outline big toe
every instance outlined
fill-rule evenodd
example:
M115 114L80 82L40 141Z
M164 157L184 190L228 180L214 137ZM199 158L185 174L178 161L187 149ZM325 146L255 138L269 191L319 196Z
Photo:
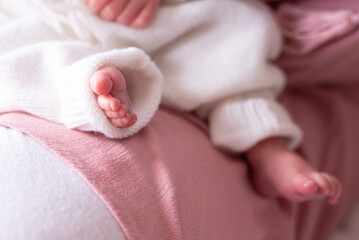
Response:
M307 198L313 197L316 193L318 189L319 186L318 185L312 178L305 174L298 174L295 179L294 187L297 194L298 194L303 197L309 197Z
M110 93L112 89L113 85L113 81L111 80L111 76L105 71L101 70L97 70L90 78L90 86L93 92L94 92L99 95L106 95Z

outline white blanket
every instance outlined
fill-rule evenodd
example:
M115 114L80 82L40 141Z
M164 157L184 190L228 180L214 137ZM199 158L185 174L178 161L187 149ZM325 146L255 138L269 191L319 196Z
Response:
M0 126L0 206L1 211L0 218L0 240L7 240L82 240L111 240L116 239L121 240L125 239L122 231L104 203L72 168L47 149L30 137L17 131Z

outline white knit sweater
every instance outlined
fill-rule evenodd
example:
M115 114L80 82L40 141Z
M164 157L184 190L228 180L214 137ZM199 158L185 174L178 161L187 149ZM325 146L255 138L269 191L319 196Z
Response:
M151 27L141 30L137 30L114 23L102 21L78 0L0 0L0 111L24 111L80 130L100 132L111 138L123 138L134 134L146 125L154 114L160 103L183 111L193 111L209 121L211 139L215 145L232 151L239 152L247 150L259 141L272 136L282 136L287 138L289 147L296 147L300 141L301 133L285 111L274 99L284 86L284 77L281 71L270 62L279 55L281 43L279 31L268 9L257 1L209 0L187 1L167 0L160 9ZM103 65L113 65L120 69L126 77L134 112L138 115L138 122L127 130L113 127L96 103L95 98L89 87L89 76Z

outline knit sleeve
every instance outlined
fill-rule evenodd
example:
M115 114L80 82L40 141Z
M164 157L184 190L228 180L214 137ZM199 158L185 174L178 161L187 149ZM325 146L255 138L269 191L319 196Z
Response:
M252 92L230 97L217 104L211 111L208 117L209 122L211 139L216 146L235 152L243 152L249 149L262 140L272 137L284 137L287 141L287 146L292 149L296 148L300 143L302 136L301 132L297 125L293 122L286 110L276 101L273 93L269 90L263 90Z
M7 39L2 46L0 57L0 112L21 111L80 130L99 132L111 138L124 138L135 133L148 123L159 106L163 82L161 73L156 66L144 52L137 48L125 48L102 52L88 44L76 41L66 41L42 25L36 20L27 19L27 22L21 22L17 25L13 24L12 28L0 35L1 39ZM121 129L113 126L96 103L96 98L89 86L89 78L96 70L105 65L111 65L118 68L125 76L130 97L133 104L133 110L138 116L138 122L129 128ZM36 29L33 33L27 29Z
M161 73L155 65L144 52L136 48L126 48L97 54L90 56L79 61L66 68L60 75L59 81L57 81L59 89L59 97L61 105L61 117L60 121L68 127L88 131L100 132L111 138L124 138L132 135L144 127L150 120L158 108L160 102L163 82ZM113 126L99 107L95 100L93 92L89 88L89 78L99 67L110 65L118 68L125 76L128 90L132 105L132 111L138 115L138 121L132 126L124 129Z

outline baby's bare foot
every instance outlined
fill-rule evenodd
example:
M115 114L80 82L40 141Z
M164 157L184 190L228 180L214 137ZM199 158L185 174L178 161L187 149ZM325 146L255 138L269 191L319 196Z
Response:
M281 196L295 202L299 202L308 200L324 198L331 204L335 204L339 199L341 192L341 185L335 177L328 174L315 171L305 160L295 153L287 149L281 139L273 138L263 141L247 152L247 156L253 170L253 182L256 188L263 194L269 196Z
M117 68L110 66L106 66L101 68L92 75L90 79L90 86L92 90L96 95L98 104L104 111L104 112L113 125L119 127L123 128L127 128L135 124L137 120L137 116L132 112L130 99L127 93L126 85L126 81L123 75Z
M137 28L143 28L149 25L153 19L158 8L160 0L85 0L85 2L89 7L98 12L101 18L107 21L116 21L122 24L128 25Z

